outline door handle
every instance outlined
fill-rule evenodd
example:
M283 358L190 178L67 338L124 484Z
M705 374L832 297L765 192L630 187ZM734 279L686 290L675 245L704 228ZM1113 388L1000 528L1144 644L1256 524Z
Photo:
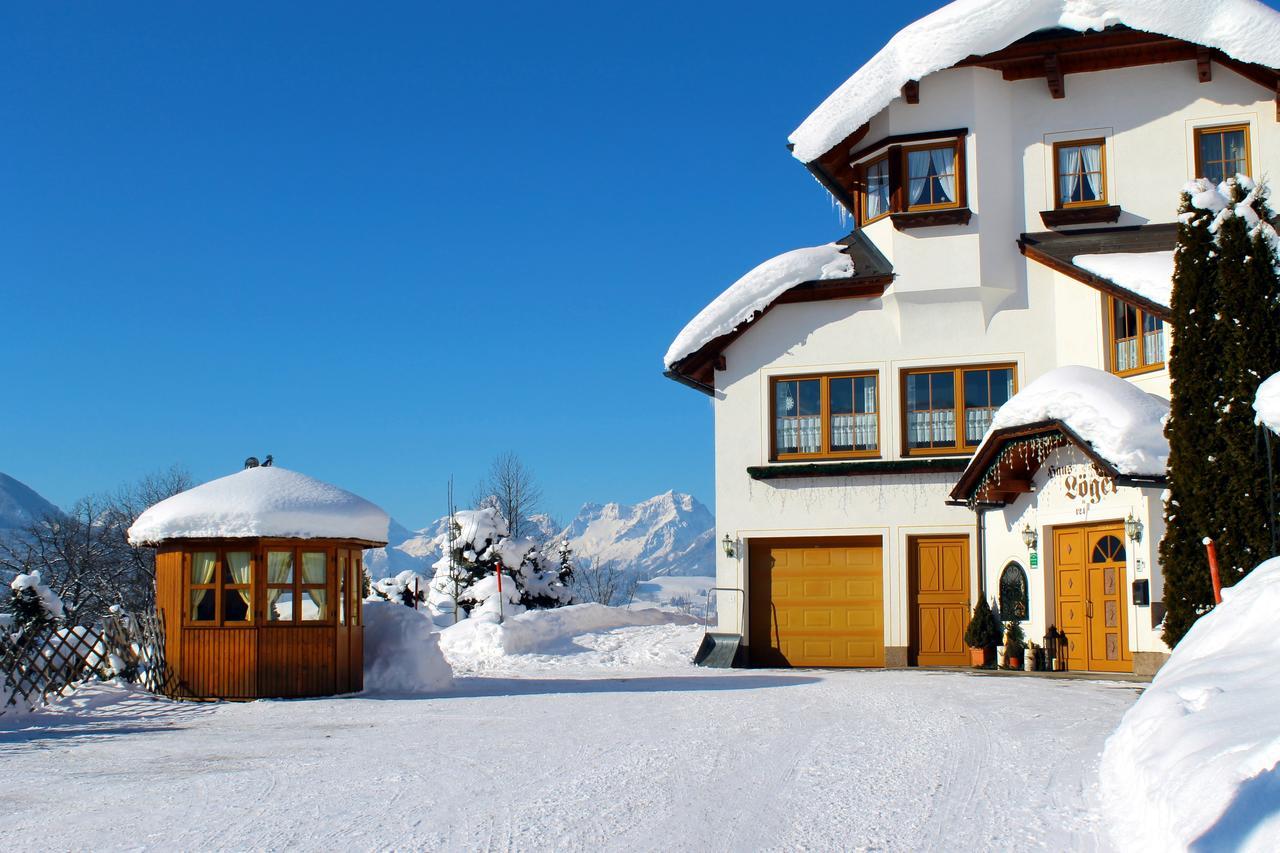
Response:
M1093 606L1091 601L1086 601L1086 618L1092 619L1093 615Z

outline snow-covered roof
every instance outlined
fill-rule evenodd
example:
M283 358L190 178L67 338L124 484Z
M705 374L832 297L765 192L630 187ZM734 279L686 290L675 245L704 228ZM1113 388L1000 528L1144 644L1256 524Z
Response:
M998 410L975 458L979 457L996 430L1059 421L1089 445L1095 453L1122 474L1140 477L1165 476L1170 448L1164 434L1164 423L1169 411L1169 403L1108 372L1083 366L1064 366L1044 374L1016 394Z
M1274 374L1263 382L1258 388L1253 405L1256 414L1255 423L1266 427L1280 436L1280 372Z
M343 489L287 469L272 466L249 468L195 487L155 504L143 513L128 531L129 542L134 545L155 544L175 538L240 538L245 537L326 538L352 539L386 543L390 517L376 505Z
M851 277L854 273L853 263L840 244L833 243L820 246L792 250L764 262L739 279L695 316L675 338L664 358L665 366L670 367L721 335L727 334L770 305L785 292L804 282Z
M904 28L811 114L791 135L794 156L807 163L820 157L890 104L906 83L953 66L972 55L995 52L1036 31L1060 27L1080 32L1121 25L1217 49L1240 61L1275 67L1280 66L1280 14L1256 0L957 0Z
M1158 252L1091 254L1079 255L1072 258L1073 264L1089 272L1111 281L1120 287L1167 308L1170 304L1174 266L1174 251L1156 251Z

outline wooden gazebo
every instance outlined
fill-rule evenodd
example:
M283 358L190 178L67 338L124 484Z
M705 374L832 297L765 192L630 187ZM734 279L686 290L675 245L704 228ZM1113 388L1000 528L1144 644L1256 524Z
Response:
M363 689L363 628L362 623L363 549L386 545L389 518L380 508L351 493L293 471L267 466L256 466L204 484L160 502L143 513L129 531L130 543L156 547L156 602L165 630L165 653L171 694L178 698L241 699L325 696Z

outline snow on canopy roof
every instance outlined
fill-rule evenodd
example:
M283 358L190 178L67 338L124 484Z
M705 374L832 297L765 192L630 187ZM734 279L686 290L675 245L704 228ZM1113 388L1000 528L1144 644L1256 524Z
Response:
M1089 272L1111 281L1120 287L1166 308L1170 306L1174 268L1174 251L1158 251L1142 253L1116 253L1079 255L1072 258L1073 264Z
M1258 388L1253 405L1256 414L1255 423L1266 427L1280 436L1280 372L1274 374L1263 382Z
M773 303L783 293L804 282L851 277L854 273L853 263L840 244L832 243L821 246L792 250L764 262L740 278L695 316L675 338L664 358L664 365L669 368L721 335L727 334Z
M1094 452L1121 473L1133 476L1162 476L1166 473L1169 449L1164 433L1164 422L1170 409L1167 401L1139 389L1136 385L1107 372L1083 366L1064 366L1048 372L1017 393L997 411L983 443L984 448L995 431L1013 427L1026 426L1057 420L1090 445ZM983 452L980 447L975 459Z
M349 492L300 473L273 466L249 468L203 484L159 502L142 513L127 533L132 545L156 544L174 538L226 538L261 537L354 539L386 543L390 518L381 508Z
M906 83L953 66L972 55L982 55L997 51L1036 31L1060 27L1080 32L1120 25L1217 49L1240 61L1275 67L1280 66L1280 14L1255 0L957 0L900 30L880 51L822 103L790 136L794 156L807 163L819 158L889 105Z

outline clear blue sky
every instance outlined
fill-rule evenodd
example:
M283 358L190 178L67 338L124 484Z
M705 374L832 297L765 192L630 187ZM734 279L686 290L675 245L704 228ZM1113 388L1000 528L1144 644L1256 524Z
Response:
M449 474L465 498L496 452L516 450L541 478L549 510L567 519L583 501L635 501L672 488L713 500L712 422L708 398L661 377L661 355L686 321L741 273L780 251L834 239L844 233L826 194L784 148L787 133L899 28L940 3L815 10L777 3L390 4L136 3L8 4L0 14L0 468L61 505L177 462L202 481L237 470L245 456L273 453L279 463L353 489L415 527L442 513Z

